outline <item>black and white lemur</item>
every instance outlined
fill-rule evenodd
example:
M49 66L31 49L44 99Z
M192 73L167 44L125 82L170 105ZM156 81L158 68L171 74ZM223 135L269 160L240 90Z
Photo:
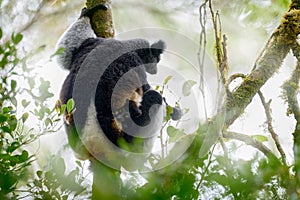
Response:
M76 109L65 120L66 131L68 136L69 143L72 148L77 154L78 158L85 159L99 156L103 159L109 160L117 151L123 150L135 152L149 152L153 144L153 140L156 136L166 111L165 107L166 103L164 98L156 91L152 89L147 80L146 72L152 74L157 73L157 64L160 60L160 56L163 52L165 48L165 43L161 40L150 45L148 41L143 39L138 39L122 41L114 39L110 39L100 38L95 35L90 23L90 19L95 11L99 9L103 10L107 10L106 5L99 5L91 9L84 8L79 19L67 29L60 39L57 45L57 49L63 49L62 53L58 55L58 63L65 69L69 70L69 74L63 84L60 95L60 102L65 105L70 98L74 99ZM173 108L172 120L178 120L181 114L179 108Z

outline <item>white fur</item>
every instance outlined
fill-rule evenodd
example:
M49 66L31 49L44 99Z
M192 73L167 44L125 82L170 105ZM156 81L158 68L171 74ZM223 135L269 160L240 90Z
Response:
M65 49L64 50L62 54L58 55L57 56L57 60L60 65L65 69L70 69L70 65L72 60L73 53L86 39L91 38L96 38L96 36L92 28L90 23L90 19L87 17L82 17L72 24L63 34L60 38L59 41L56 46L56 51L61 48Z
M88 109L86 122L84 127L82 130L82 135L81 137L83 145L85 146L89 153L91 155L95 158L101 161L105 164L117 168L122 166L129 170L130 169L134 169L136 166L143 165L143 164L149 152L150 153L157 135L152 133L151 137L145 138L144 143L144 153L142 154L132 153L125 151L118 147L108 140L99 125L96 114L95 106L93 100ZM154 128L153 126L160 124L157 120L151 126L146 132L150 133L152 131L156 130L157 133L159 133L159 127ZM161 112L161 109L166 110L164 105L159 109L158 113Z
M109 158L111 154L116 154L117 148L114 144L109 141L103 132L98 122L94 103L92 101L88 109L87 116L87 117L84 128L82 130L82 138L81 138L83 143L90 153L91 154L95 157L99 159L105 159Z

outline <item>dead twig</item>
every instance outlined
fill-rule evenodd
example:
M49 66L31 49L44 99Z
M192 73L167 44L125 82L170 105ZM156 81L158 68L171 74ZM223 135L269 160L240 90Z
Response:
M270 99L267 103L264 96L261 91L258 91L258 94L260 98L266 114L268 130L270 133L280 154L282 159L282 162L286 165L287 165L286 160L286 156L284 151L279 141L278 136L275 131L272 124L271 108L270 107L271 101Z

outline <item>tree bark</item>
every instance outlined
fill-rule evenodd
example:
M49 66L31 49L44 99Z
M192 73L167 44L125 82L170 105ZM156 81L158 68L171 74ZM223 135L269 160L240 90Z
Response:
M92 200L117 200L121 199L121 186L120 171L111 168L105 165L99 161L95 159L91 159L91 170L93 171L93 175L92 196Z
M280 67L284 59L290 50L300 32L300 13L299 6L300 2L295 0L292 3L289 11L285 14L279 27L275 30L262 55L258 60L255 68L244 80L240 85L232 94L227 100L223 106L226 113L225 116L225 127L229 127L244 111L246 107L250 104L253 98L264 84L269 80Z
M113 25L112 13L111 6L111 1L109 0L87 0L86 3L87 8L91 8L97 5L101 4L105 4L108 6L108 10L106 11L98 10L94 15L91 20L91 23L93 28L95 32L98 37L109 38L114 37L114 33L115 33Z

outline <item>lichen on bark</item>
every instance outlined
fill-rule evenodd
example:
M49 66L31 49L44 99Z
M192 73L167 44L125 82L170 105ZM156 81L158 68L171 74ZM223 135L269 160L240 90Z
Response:
M111 1L109 0L87 0L86 3L87 8L91 8L97 5L101 4L105 4L108 6L108 10L106 11L98 10L94 15L91 20L91 23L93 28L95 32L98 37L109 38L114 37L114 33L115 33L113 25L112 13L111 6Z
M232 94L230 98L228 98L225 104L226 110L229 114L226 115L225 124L226 127L230 126L244 111L245 108L251 103L252 99L266 82L266 81L276 73L280 67L284 59L287 55L290 50L291 46L296 40L300 32L300 10L294 9L296 4L292 4L295 5L285 14L281 23L277 29L275 30L262 55L258 60L256 64L256 68L247 76L241 84Z

